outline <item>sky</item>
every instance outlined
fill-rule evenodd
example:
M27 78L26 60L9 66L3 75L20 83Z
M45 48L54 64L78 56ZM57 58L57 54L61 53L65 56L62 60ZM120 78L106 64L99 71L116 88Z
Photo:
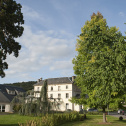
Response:
M5 70L6 76L2 78L0 84L20 82L35 81L42 77L44 79L50 78L65 77L69 77L74 76L72 60L77 54L75 50L77 36L81 33L81 29L84 25L87 20L89 20L94 11L94 13L100 12L106 20L109 27L115 26L118 27L122 34L125 35L126 29L126 25L123 23L126 23L126 0L15 0L22 5L22 14L23 12L25 22L23 26L24 30L23 35L19 38L16 39L22 47L19 52L19 56L20 57L16 58L12 55L8 55L6 60L9 66L7 70Z

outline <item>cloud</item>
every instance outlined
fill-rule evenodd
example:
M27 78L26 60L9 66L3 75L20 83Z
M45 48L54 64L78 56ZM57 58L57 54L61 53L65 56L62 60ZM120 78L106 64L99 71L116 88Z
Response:
M6 60L8 64L9 65L8 70L5 71L6 75L6 77L2 79L1 83L10 82L16 82L23 81L36 80L41 77L45 78L52 77L57 77L71 74L73 72L72 59L75 55L75 44L76 39L74 35L61 28L58 30L56 29L52 30L50 26L54 23L52 17L41 11L41 13L40 13L29 7L25 5L23 5L23 12L25 20L24 31L23 36L17 39L16 40L21 44L22 48L19 52L19 57L15 58L12 53L12 55L8 55ZM44 27L42 26L46 27L48 28L42 28ZM54 24L53 27L55 27Z
M67 60L65 61L57 61L53 62L52 67L51 65L50 70L66 70L71 69L72 66L73 68L72 60Z
M72 70L72 65L71 60L73 56L74 58L75 53L74 49L74 41L75 41L74 37L69 38L69 32L67 35L67 33L62 31L56 32L52 30L46 31L42 31L33 32L30 26L25 25L24 28L25 29L22 37L16 40L22 45L22 48L19 53L19 57L17 58L16 58L12 55L8 55L7 60L8 65L9 63L9 68L6 72L7 77L9 77L14 78L12 77L19 78L23 81L24 80L28 80L31 76L32 73L36 73L36 75L39 70L43 71L46 67L48 68L47 70L48 72L58 70L62 75L62 71L68 71L68 69Z
M31 26L32 26L32 30L34 28L36 30L37 30L42 27L46 29L48 29L51 25L52 27L53 22L54 22L52 17L50 16L45 12L41 11L41 14L39 11L35 10L32 8L28 6L24 5L22 6L22 10L24 17L25 23Z
M31 8L27 6L23 5L23 12L26 17L34 19L39 18L40 18L40 17L39 13L38 13Z

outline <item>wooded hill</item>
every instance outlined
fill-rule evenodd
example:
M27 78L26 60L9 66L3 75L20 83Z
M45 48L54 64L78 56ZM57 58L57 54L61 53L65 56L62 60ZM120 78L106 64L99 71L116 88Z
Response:
M24 82L10 83L5 83L5 85L15 86L23 88L25 91L31 90L35 87L32 86L38 82L36 81L30 81L28 82Z

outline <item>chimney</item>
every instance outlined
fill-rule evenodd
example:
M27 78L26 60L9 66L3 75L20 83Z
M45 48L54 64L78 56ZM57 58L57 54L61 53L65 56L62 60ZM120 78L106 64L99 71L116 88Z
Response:
M72 76L72 80L74 83L75 77L75 76Z
M42 78L40 78L40 81L42 81Z
M37 82L38 82L39 84L40 80L39 78Z

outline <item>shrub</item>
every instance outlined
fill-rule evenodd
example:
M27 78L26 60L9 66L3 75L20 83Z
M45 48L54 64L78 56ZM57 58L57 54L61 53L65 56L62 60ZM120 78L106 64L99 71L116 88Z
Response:
M14 112L19 112L20 108L21 110L22 105L20 104L15 104L13 107Z
M26 124L19 124L19 126L58 126L64 123L72 121L83 120L86 118L86 115L79 115L79 113L77 112L70 112L72 113L60 114L50 114L52 115L47 114L44 116L39 120L28 121Z
M123 117L121 116L120 115L119 120L123 120Z
M85 114L92 115L102 115L104 113L100 112L88 112Z

